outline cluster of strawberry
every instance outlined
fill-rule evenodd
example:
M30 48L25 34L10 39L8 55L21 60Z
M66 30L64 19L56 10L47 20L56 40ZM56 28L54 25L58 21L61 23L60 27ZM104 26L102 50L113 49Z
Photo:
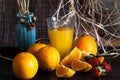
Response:
M91 56L93 57L89 56L86 56L85 58L87 62L91 64L93 66L92 71L92 72L91 76L94 77L98 77L106 75L106 73L110 72L111 68L111 65L109 64L105 61L104 60L103 58L101 61L100 57Z

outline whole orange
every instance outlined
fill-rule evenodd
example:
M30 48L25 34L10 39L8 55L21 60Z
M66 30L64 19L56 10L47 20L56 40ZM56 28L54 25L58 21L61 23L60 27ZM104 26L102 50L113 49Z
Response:
M48 45L44 43L38 43L40 42L36 43L29 47L28 52L31 52L34 56L36 52L40 49Z
M35 59L35 55L34 57L31 53L27 52L22 52L18 54L17 54L13 60L12 65L13 72L15 76L21 79L30 79L34 77L38 70L38 62L36 58Z
M92 36L87 35L83 35L83 36L78 37L73 44L74 48L76 46L77 47L82 51L88 52L88 53L96 55L98 50L97 49L97 44L95 40Z
M57 65L59 64L60 60L60 55L56 48L55 48L51 46L47 46L39 50L36 54L37 55L35 55L38 60L39 66L40 69L46 71L51 71L55 70Z

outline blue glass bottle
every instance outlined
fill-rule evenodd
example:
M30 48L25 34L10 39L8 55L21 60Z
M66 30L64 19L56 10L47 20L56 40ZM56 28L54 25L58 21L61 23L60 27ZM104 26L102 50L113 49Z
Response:
M18 22L16 26L16 36L17 44L18 48L22 51L27 51L27 50L31 45L35 43L36 39L36 29L35 24L34 27L31 28L33 29L29 29L29 28L33 22L33 19L34 15L35 14L31 13L28 15L22 15L19 13L17 14L18 20ZM23 22L19 21L22 19Z

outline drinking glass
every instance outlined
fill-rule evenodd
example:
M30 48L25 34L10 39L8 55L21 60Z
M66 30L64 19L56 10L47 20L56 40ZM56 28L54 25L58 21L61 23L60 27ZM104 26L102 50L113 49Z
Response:
M61 59L64 58L68 53L69 55L70 50L71 52L73 39L74 33L74 21L69 20L71 19L61 20L56 20L56 18L49 18L47 19L48 33L50 45L54 47L59 51L61 58Z

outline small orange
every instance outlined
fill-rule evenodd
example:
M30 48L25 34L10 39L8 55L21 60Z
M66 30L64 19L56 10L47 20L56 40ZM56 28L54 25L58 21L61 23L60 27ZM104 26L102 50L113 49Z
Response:
M62 64L68 67L71 67L72 60L77 59L79 59L81 57L81 53L80 49L77 48L77 47L73 47L75 48L70 52L71 53L66 56L61 60L61 64Z
M31 52L34 56L36 52L40 49L48 45L44 43L38 43L40 42L36 43L29 47L28 52Z
M57 65L59 64L60 60L60 55L56 48L55 48L51 46L48 46L44 47L38 51L37 51L35 56L36 56L37 59L39 64L39 68L42 70L47 71L51 71L55 70Z
M88 52L88 53L96 55L97 53L97 44L93 37L88 35L85 35L78 37L75 41L73 45L75 47L76 46L82 51Z
M69 78L73 76L76 72L70 68L65 66L61 64L58 64L56 68L56 73L57 77L65 78Z
M12 68L15 76L21 79L30 79L34 77L38 70L38 62L36 58L31 54L33 53L26 52L22 52L18 54L17 54L13 60L12 64Z
M87 62L83 61L81 61L78 59L74 59L71 64L71 68L76 71L80 71L86 68L87 66Z

